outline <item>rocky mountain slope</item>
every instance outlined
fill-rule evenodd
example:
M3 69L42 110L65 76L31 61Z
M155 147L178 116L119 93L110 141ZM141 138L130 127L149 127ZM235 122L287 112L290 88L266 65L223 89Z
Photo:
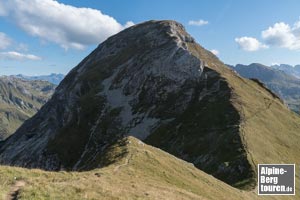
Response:
M242 78L222 63L210 52L198 45L179 23L172 21L150 21L129 28L110 38L101 44L65 77L48 103L33 117L22 125L15 134L3 143L0 148L0 163L4 164L51 170L89 170L109 165L105 160L109 147L118 140L128 136L133 136L149 144L157 147L193 164L198 168L233 186L252 190L256 183L256 163L296 163L300 152L298 141L300 141L300 119L284 105L280 99L258 82Z
M50 98L54 91L55 87L53 84L43 81L27 81L12 77L2 76L0 78L0 141L6 138L10 135L15 132L18 127L26 120L35 114L40 108Z
M236 71L242 76L246 78L254 78L259 80L265 84L269 89L273 91L284 100L287 105L294 111L298 113L300 112L300 80L294 76L290 75L283 71L275 69L272 67L265 66L257 63L253 63L249 65L243 65L239 64L232 68Z
M32 76L28 76L20 74L16 75L14 75L14 77L26 80L40 80L47 81L53 84L58 85L63 79L65 75L61 74L51 73L53 74L48 75Z

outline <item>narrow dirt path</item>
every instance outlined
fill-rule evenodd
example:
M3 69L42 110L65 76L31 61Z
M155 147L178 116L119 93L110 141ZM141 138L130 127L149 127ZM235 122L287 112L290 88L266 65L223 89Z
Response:
M127 156L127 158L125 159L125 163L122 164L117 166L114 168L114 172L118 171L120 168L125 166L129 164L129 161L132 157L132 155L131 155Z
M6 200L17 200L18 198L18 196L22 187L24 187L26 183L24 183L26 182L21 180L19 181L18 181L12 186L10 191L6 198Z

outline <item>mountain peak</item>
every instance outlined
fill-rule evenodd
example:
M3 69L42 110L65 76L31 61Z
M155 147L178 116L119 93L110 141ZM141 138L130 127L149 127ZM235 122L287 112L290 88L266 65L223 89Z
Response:
M278 134L278 130L284 129L290 134L297 135L293 129L289 129L290 124L297 124L285 106L257 82L243 79L228 68L214 55L197 44L180 23L172 21L149 21L131 27L107 39L73 69L58 86L51 100L32 118L24 123L13 136L4 142L0 148L0 163L33 168L41 168L49 170L86 170L101 167L100 161L106 151L115 141L128 136L133 136L189 162L225 182L237 187L249 188L255 185L255 172L254 167L261 158L251 150L258 148L251 132L254 118L265 132L260 137ZM266 124L263 120L271 116L284 121L280 128ZM291 144L297 152L298 147ZM268 144L268 140L263 140ZM284 122L288 119L289 123Z
M50 170L65 169L82 170L94 168L99 165L97 161L109 145L120 138L127 136L133 136L170 152L179 157L191 162L218 177L233 184L242 177L249 177L252 173L248 162L241 152L236 151L241 145L237 128L240 118L237 111L230 102L231 92L227 82L217 71L231 73L212 53L200 47L186 31L182 25L173 21L149 21L144 23L131 27L109 38L101 44L69 73L57 88L52 98L34 117L29 120L8 140L4 143L0 150L0 162L29 167L37 167ZM239 142L234 145L225 144L218 147L211 146L206 153L197 148L189 150L189 146L209 144L208 138L215 137L221 141L224 136L223 128ZM228 169L219 170L217 166L223 162L220 153L225 148L233 149L233 154L242 156L237 162L234 157ZM205 139L198 138L189 141L182 141L182 138L190 138L184 130L190 130L192 134L202 133ZM235 171L236 165L244 166L242 171ZM224 112L230 112L232 115L224 116ZM209 156L209 163L203 158ZM212 127L218 128L211 132ZM21 146L22 152L17 151ZM190 122L185 120L191 118ZM189 145L182 145L183 142Z

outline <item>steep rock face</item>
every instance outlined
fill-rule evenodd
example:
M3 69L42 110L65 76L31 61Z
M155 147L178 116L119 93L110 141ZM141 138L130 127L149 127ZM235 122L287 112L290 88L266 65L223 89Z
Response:
M266 145L286 144L294 148L293 156L285 155L286 161L293 161L300 148L279 136L277 124L270 126L263 121L270 116L276 118L272 121L282 121L279 126L286 134L300 139L295 127L299 120L277 99L268 91L255 82L241 78L219 61L215 56L198 45L191 36L185 32L183 26L173 21L150 21L129 28L110 38L100 45L64 78L51 100L33 117L29 120L11 137L0 146L0 163L28 167L35 167L50 170L86 170L99 167L104 153L111 144L124 136L131 135L195 164L199 168L232 185L242 187L254 183L255 176L254 167L258 162L280 160L272 151L269 157L261 157L262 142L255 139L262 138ZM285 153L287 146L276 146Z
M55 87L54 85L48 82L42 81L27 81L12 77L2 76L0 79L0 141L6 138L10 135L26 120L36 113L40 108L50 98L54 91Z

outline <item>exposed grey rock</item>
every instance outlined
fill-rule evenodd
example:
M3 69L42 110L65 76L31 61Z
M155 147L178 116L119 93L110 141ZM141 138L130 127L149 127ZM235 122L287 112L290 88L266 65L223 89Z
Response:
M159 147L181 158L193 163L198 167L232 184L252 176L252 172L241 143L238 126L240 118L238 113L230 102L232 92L224 78L217 72L209 68L202 59L194 56L191 51L190 46L197 45L192 37L186 32L181 24L173 21L150 21L129 28L111 37L100 45L65 77L56 90L52 98L34 117L29 120L11 137L0 147L0 163L5 164L54 170L64 169L73 170L85 170L97 167L101 164L102 155L110 144L123 136L132 135L148 143ZM226 158L221 154L226 150L233 156ZM225 160L229 164L223 167ZM213 54L208 53L215 59Z

